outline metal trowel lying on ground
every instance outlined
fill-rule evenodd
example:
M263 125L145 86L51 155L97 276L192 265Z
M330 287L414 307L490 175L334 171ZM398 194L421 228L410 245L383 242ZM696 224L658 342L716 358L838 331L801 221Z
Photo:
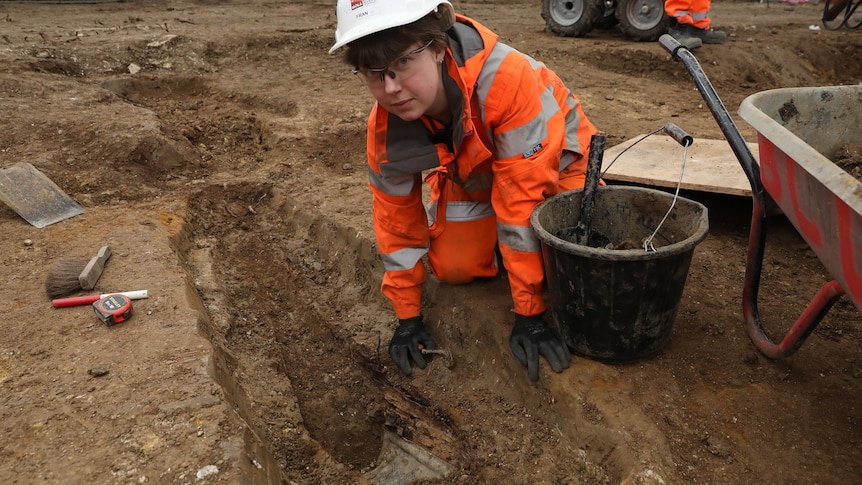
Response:
M19 162L7 168L0 169L0 200L35 227L41 228L83 213L84 209L67 195L51 180L31 164L24 162Z

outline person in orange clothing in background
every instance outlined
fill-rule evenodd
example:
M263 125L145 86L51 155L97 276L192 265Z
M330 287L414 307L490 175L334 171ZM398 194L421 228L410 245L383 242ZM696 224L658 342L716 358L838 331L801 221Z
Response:
M725 32L712 30L709 15L711 0L665 0L664 7L667 15L676 21L668 33L690 49L699 47L703 44L718 44L723 42L727 36Z
M475 20L456 14L450 2L443 0L338 0L335 42L329 53L345 46L344 60L376 99L367 123L367 152L375 234L385 273L381 291L391 301L398 323L388 347L391 358L407 376L412 374L411 359L420 369L426 366L421 350L437 347L423 320L421 304L423 286L428 277L425 262L439 282L461 284L498 274L497 247L511 287L515 317L508 344L533 381L538 379L539 355L543 355L557 373L568 367L571 353L556 330L544 322L546 306L541 295L545 275L540 244L530 225L531 212L540 202L560 191L583 187L591 137L598 131L585 116L580 103L555 73L539 62L500 41L499 36ZM430 189L431 203L423 205L422 173Z

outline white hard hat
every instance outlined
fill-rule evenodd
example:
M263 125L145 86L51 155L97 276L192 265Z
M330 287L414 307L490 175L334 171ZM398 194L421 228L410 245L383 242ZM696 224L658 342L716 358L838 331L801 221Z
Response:
M454 9L449 1L443 0L338 0L337 7L337 26L335 34L336 43L329 50L330 54L346 44L365 36L391 28L408 24L417 20L434 11L439 11L445 21L444 30L452 26L455 22L455 16Z

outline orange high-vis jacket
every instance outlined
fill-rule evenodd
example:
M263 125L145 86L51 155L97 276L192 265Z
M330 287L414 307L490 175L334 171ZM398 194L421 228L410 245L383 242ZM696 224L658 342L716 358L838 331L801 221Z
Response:
M591 136L598 132L584 114L579 101L556 75L541 63L500 42L496 34L471 19L458 15L456 24L448 31L450 48L446 51L443 83L453 114L451 133L442 133L429 118L406 122L376 104L368 118L367 151L375 233L385 272L381 291L391 302L398 318L409 318L421 314L422 285L427 281L427 271L422 261L431 243L428 215L422 201L422 171L438 170L466 189L477 202L491 205L496 216L498 242L509 279L515 312L529 317L547 309L541 294L544 277L541 246L530 225L531 211L546 198L561 191L583 186Z

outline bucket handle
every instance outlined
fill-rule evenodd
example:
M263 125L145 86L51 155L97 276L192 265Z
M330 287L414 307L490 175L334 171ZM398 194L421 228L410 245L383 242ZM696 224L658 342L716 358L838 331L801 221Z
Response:
M674 123L667 122L662 129L683 147L683 154L682 165L677 185L672 202L668 210L654 231L643 243L643 249L648 252L656 250L652 242L655 236L663 224L674 208L677 200L684 173L688 147L693 144L693 138Z
M679 178L671 205L658 225L650 236L646 238L643 244L644 252L657 251L652 242L663 224L674 208L679 194L684 173L687 156L687 150L693 143L693 138L688 133L672 122L668 122L662 127L646 134L619 153L604 170L601 175L602 179L612 164L624 153L648 137L657 133L663 131L683 147L683 154L682 165Z

